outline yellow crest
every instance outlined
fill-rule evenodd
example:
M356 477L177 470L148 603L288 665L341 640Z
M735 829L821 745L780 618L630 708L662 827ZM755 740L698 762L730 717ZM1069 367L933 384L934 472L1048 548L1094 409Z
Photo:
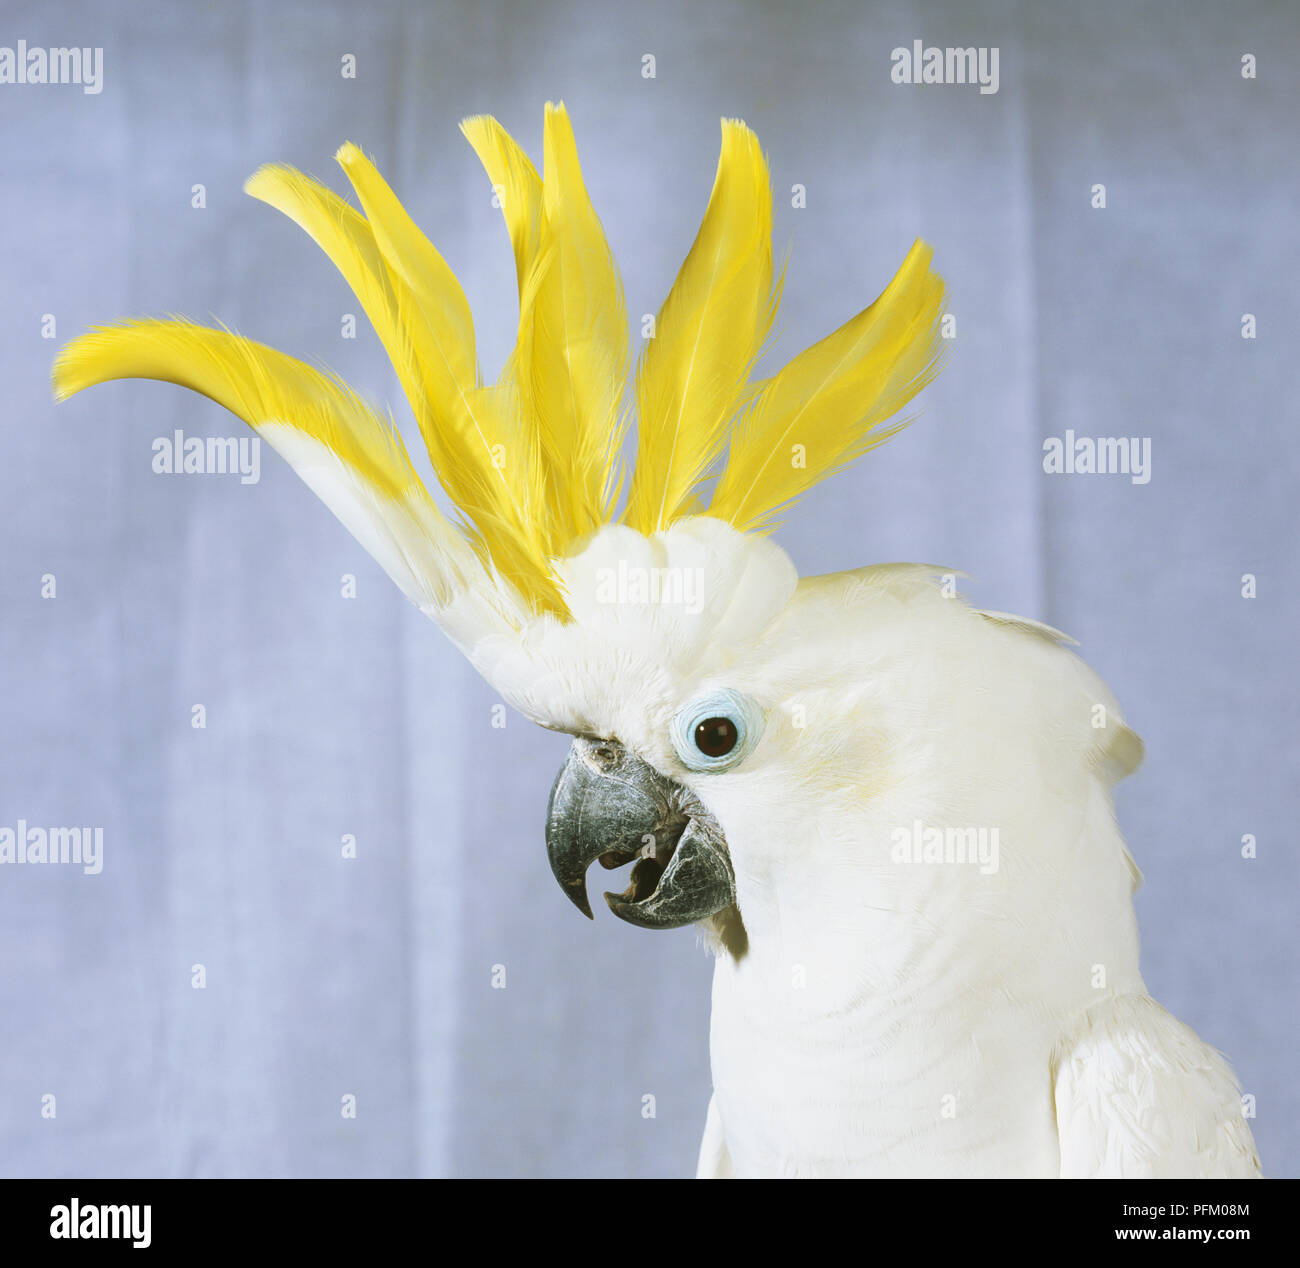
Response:
M571 126L562 103L545 111L543 178L509 134L491 117L470 118L461 125L498 194L515 256L521 314L514 351L496 383L484 382L478 368L472 315L455 275L360 149L347 143L336 154L363 210L291 167L266 165L246 183L247 192L281 210L314 237L356 293L395 368L439 479L463 519L459 527L490 576L508 583L531 612L568 615L553 562L614 516L622 484L620 453L631 396L638 422L636 459L622 519L648 535L689 514L713 514L743 531L768 531L793 499L902 427L884 425L936 375L942 358L938 327L945 292L926 245L918 241L879 300L765 381L753 382L752 371L772 326L780 285L773 280L770 185L758 139L742 122L724 119L717 175L702 224L633 370L620 276L584 185ZM435 536L445 528L392 425L339 380L244 337L173 318L100 326L69 344L55 361L54 386L59 399L109 378L146 377L180 383L214 399L269 437L290 428L323 447L359 481L381 516L386 501L417 508L422 530ZM712 501L701 506L700 486L716 476Z

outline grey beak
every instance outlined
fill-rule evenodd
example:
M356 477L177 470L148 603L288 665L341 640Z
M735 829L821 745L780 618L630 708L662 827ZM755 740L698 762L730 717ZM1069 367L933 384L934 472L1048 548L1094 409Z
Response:
M629 886L622 894L605 893L606 901L616 916L640 927L665 929L690 924L715 914L735 901L734 873L721 828L691 791L660 773L616 741L576 739L554 785L549 802L546 835L548 858L557 881L577 907L592 918L584 880L588 867L597 860L610 869L635 861Z

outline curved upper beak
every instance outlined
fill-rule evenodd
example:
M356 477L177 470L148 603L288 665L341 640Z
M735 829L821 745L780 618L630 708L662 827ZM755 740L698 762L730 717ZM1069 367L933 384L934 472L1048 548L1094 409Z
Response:
M636 860L629 886L622 894L604 894L613 913L631 924L649 928L674 928L711 917L735 901L734 873L721 828L690 790L663 775L616 741L576 738L553 786L548 809L546 840L551 869L567 895L590 919L592 915L584 878L591 863L597 859L610 869Z

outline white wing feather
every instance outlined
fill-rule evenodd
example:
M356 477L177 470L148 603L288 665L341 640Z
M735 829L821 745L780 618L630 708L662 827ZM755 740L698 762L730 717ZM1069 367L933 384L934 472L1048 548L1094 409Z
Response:
M1061 1043L1053 1060L1054 1092L1061 1156L1061 1178L1252 1178L1261 1176L1260 1163L1243 1109L1238 1086L1224 1058L1148 996L1130 995L1113 997L1087 1012Z

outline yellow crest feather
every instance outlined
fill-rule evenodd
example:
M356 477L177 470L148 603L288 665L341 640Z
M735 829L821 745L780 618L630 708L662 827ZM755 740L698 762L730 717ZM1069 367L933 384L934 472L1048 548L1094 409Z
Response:
M422 487L395 426L365 403L347 384L288 355L232 333L175 318L164 320L137 320L93 329L62 348L52 370L56 398L62 400L94 384L115 379L146 378L177 383L213 400L256 429L270 423L287 423L318 441L378 489L394 499Z
M545 119L543 213L540 274L532 297L531 404L554 478L555 510L562 532L571 540L591 531L606 521L615 481L612 477L622 433L622 401L628 361L628 325L618 271L582 179L572 129L562 104L547 108Z
M337 155L366 213L387 270L401 328L410 332L418 365L424 376L422 399L428 407L417 415L433 467L449 496L467 517L486 556L544 610L563 611L549 561L559 550L554 521L545 508L546 480L536 430L528 425L524 404L508 386L486 387L479 385L470 308L455 274L412 221L383 178L357 147L345 144Z
M475 151L491 183L505 219L515 257L519 292L523 295L530 270L539 253L542 217L542 180L528 156L494 117L482 115L468 118L461 122L460 129Z
M568 616L554 564L575 542L610 519L617 494L629 333L618 271L585 187L567 111L547 103L543 177L496 120L480 115L460 125L497 191L515 256L521 315L516 345L498 382L485 386L478 373L472 317L459 281L366 156L349 143L337 155L363 210L293 168L268 164L251 177L245 189L293 219L321 246L356 294L394 365L441 483L465 519L462 529L495 586L499 577L532 612ZM743 531L767 531L793 499L899 429L883 425L933 378L941 361L938 325L944 293L928 247L918 241L879 300L761 384L749 383L753 366L771 327L780 285L773 286L770 186L758 138L740 121L724 120L717 173L701 228L660 312L634 378L640 437L624 520L647 535L700 510L699 484L718 475L709 512ZM217 401L256 428L290 427L324 446L371 492L376 515L385 515L383 498L417 510L401 526L434 539L453 532L429 499L395 428L338 379L238 335L175 319L98 327L69 344L55 361L54 384L60 398L108 378L150 377L182 384ZM452 549L422 553L420 567L445 572L416 592L448 595L466 582ZM803 446L805 465L790 463L791 446ZM306 452L288 454L306 474Z
M726 520L742 531L770 531L778 514L805 491L900 431L907 420L885 429L880 426L911 400L939 372L944 344L937 331L945 294L942 280L931 269L932 249L918 240L886 290L872 305L796 358L766 384L747 417L737 429L708 513ZM795 445L800 446L805 462L797 465L791 460Z
M730 420L742 401L749 375L776 313L772 293L771 196L767 168L756 136L738 120L723 120L721 152L713 188L699 233L657 318L653 338L648 341L636 375L638 449L625 521L645 534L661 530L686 511L696 487L725 445Z

